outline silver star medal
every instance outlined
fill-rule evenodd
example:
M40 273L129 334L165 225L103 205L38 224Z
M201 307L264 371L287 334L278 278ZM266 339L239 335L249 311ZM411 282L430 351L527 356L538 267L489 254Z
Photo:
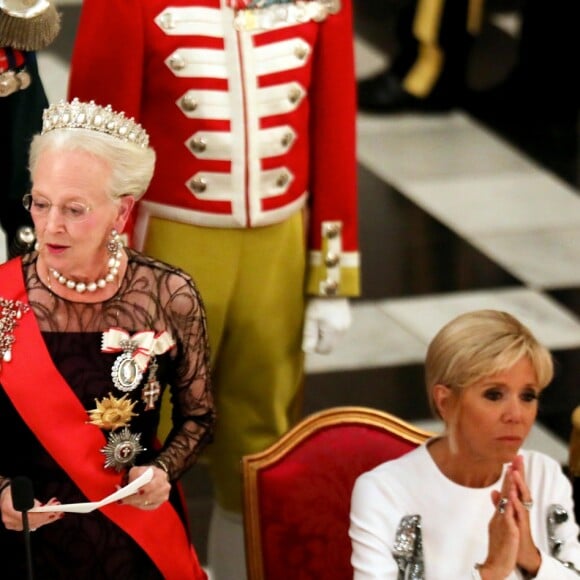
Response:
M112 379L115 386L123 392L129 392L135 389L141 381L143 375L140 369L132 355L134 351L138 346L137 341L127 340L121 340L120 345L125 352L118 356L113 365L111 372Z
M132 434L126 426L119 433L112 432L109 434L107 443L100 451L106 456L105 465L106 468L113 468L119 472L125 468L133 465L138 454L145 449L140 443L140 438L141 434Z

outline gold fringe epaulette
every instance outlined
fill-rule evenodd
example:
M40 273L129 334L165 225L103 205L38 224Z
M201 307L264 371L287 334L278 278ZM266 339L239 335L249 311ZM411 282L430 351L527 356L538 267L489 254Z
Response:
M39 13L31 16L19 15L5 11L0 2L0 46L5 47L7 46L18 50L29 51L36 51L44 48L51 44L58 34L60 30L61 17L54 4L48 3L45 9Z

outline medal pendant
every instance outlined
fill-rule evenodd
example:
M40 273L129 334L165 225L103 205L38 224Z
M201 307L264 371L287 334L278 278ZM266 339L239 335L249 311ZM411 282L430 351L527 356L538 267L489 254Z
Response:
M14 71L8 70L0 75L0 97L5 97L10 95L18 90L19 84L18 80L16 78Z
M125 468L133 465L138 454L145 449L140 445L140 434L132 434L125 426L120 433L109 433L108 442L100 451L105 455L105 468L113 468L117 471L121 471Z
M155 404L159 397L161 393L161 389L160 385L158 381L153 381L151 382L147 382L143 390L142 395L142 399L145 403L145 411L151 410L155 408Z
M157 380L156 372L158 368L155 358L153 358L150 365L147 380L143 388L141 398L145 404L145 411L151 410L155 408L155 405L161 393L161 388L160 384Z
M20 90L24 90L28 88L30 86L31 82L31 77L29 73L25 70L23 70L16 73L16 77L20 84L19 87Z
M135 389L141 381L143 375L132 355L127 349L126 351L117 358L114 363L111 372L113 382L116 387L123 392L129 392Z

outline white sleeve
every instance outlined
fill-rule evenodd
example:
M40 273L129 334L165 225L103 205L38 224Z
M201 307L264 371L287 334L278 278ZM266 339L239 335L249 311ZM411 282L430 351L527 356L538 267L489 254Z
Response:
M580 568L578 573L573 569L567 568L562 562L540 550L542 559L542 563L537 575L536 575L535 580L552 580L556 579L561 580L578 580L580 577Z
M352 493L349 532L352 544L352 554L351 561L354 571L354 580L396 580L398 575L398 566L392 554L392 544L395 538L397 522L393 522L392 514L396 513L388 498L381 493L373 479L366 474L357 479Z
M578 580L580 576L580 545L578 537L580 531L575 519L572 487L569 481L562 472L558 464L554 469L555 473L550 474L549 502L545 502L547 506L557 504L565 510L568 515L567 521L555 526L554 536L562 543L556 557L549 555L549 546L539 546L542 558L542 563L535 580L552 580L556 578L560 580ZM543 520L542 525L547 526L547 512L541 515ZM579 571L566 567L563 563L570 563Z

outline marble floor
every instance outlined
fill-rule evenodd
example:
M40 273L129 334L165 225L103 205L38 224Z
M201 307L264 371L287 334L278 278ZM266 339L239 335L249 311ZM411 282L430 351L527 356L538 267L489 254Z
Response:
M576 137L561 144L546 140L546 146L522 142L518 138L459 109L445 114L358 115L358 171L363 283L363 295L352 303L354 324L339 347L329 355L308 356L304 414L337 405L361 405L378 407L433 430L439 426L431 420L423 392L421 366L428 342L441 325L460 312L482 306L510 311L529 325L554 353L558 374L542 400L539 421L527 445L542 449L566 464L571 411L580 401L580 386L577 379L580 362L580 158L577 147L578 127L572 130ZM68 64L80 8L78 0L60 1L63 18L63 32L51 47L39 55L40 68L51 102L66 95ZM388 8L377 8L379 3L355 2L357 75L361 78L381 69L388 61L376 38L381 34L377 12L388 22ZM203 562L205 558L207 526L211 505L211 485L202 465L193 469L185 478L195 543ZM499 70L512 64L519 17L509 11L491 15L483 41L500 54L501 67L491 67L488 79L506 73Z

